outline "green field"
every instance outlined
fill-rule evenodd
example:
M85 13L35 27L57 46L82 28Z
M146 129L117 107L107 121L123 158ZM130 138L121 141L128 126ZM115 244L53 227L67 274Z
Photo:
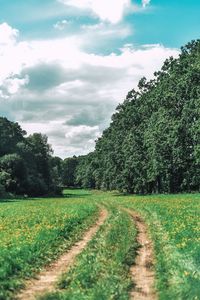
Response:
M200 221L200 194L141 196L124 196L117 193L80 190L66 190L64 198L15 200L7 202L0 202L0 299L13 299L13 295L23 284L24 279L35 275L40 268L46 265L71 246L94 221L98 215L99 206L106 207L109 213L107 220L77 259L75 264L68 273L64 274L58 283L59 293L46 295L43 299L128 299L130 290L133 286L129 274L129 267L134 261L137 249L136 236L136 230L130 216L121 209L125 207L139 211L149 226L149 232L154 244L156 281L156 289L160 299L200 299Z
M47 264L61 253L70 247L74 242L80 238L82 233L93 223L97 216L97 206L90 202L86 202L84 198L79 195L76 199L72 198L50 199L15 200L7 202L0 202L0 284L0 299L12 299L13 290L15 291L23 285L23 279L33 276L43 266Z

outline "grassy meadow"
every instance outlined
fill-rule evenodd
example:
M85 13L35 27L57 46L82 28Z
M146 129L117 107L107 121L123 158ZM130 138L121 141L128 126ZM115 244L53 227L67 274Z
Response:
M35 275L37 271L54 259L61 253L70 247L95 220L100 206L106 207L109 213L107 220L77 259L75 263L67 274L64 274L58 283L59 291L55 294L49 294L41 299L128 299L130 290L134 283L130 283L129 268L134 261L138 245L136 241L136 230L130 216L121 208L126 207L140 212L149 227L149 232L154 244L156 283L156 288L159 299L184 299L195 300L200 299L200 218L200 194L159 195L149 196L120 195L119 193L81 190L66 190L64 198L15 200L7 202L0 202L0 299L13 299L13 293L22 286L24 279Z
M0 299L13 299L13 293L23 286L23 279L33 277L41 268L49 263L60 254L65 251L76 241L81 237L83 232L94 222L97 216L98 207L91 202L86 202L80 193L76 198L70 198L70 194L67 198L55 199L57 198L47 199L35 199L21 200L19 199L7 202L0 202L0 293Z
M180 195L169 195L147 196L143 197L139 196L135 197L130 196L124 197L119 197L117 201L121 205L131 208L140 212L149 226L150 235L154 243L154 247L156 263L156 285L160 299L200 299L200 195L196 194Z

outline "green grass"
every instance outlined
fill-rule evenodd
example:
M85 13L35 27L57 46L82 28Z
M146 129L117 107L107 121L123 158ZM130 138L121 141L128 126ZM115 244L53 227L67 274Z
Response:
M0 299L13 299L13 293L23 286L23 279L34 276L34 274L68 248L77 240L82 236L82 232L92 224L97 217L98 208L94 203L85 201L83 194L80 193L76 198L47 199L17 200L9 202L0 202L0 293Z
M200 195L198 194L144 196L121 196L113 197L111 193L110 200L115 205L121 205L139 211L146 221L149 227L151 237L154 243L154 247L156 263L156 287L158 292L159 298L163 300L174 299L187 300L200 299Z
M68 273L63 275L58 287L62 290L56 293L47 295L41 299L49 300L68 299L72 300L87 299L93 299L97 300L108 299L115 299L124 300L129 298L129 291L132 286L132 283L129 274L129 266L134 263L134 259L136 254L137 245L135 241L136 231L133 223L129 215L112 207L108 207L109 211L109 216L107 220L93 240L89 243L88 247L84 250L78 258L75 264Z
M195 300L200 299L200 210L200 194L194 194L165 195L139 196L124 196L117 193L92 191L94 192L88 197L88 201L95 201L111 207L126 207L140 212L146 222L149 226L149 232L154 244L155 259L156 287L159 299L164 300L172 299L189 300ZM127 290L125 286L122 294L127 295ZM81 268L77 267L76 273L80 272ZM117 247L122 247L120 242ZM90 296L87 299L95 299ZM111 275L110 281L114 280ZM79 191L74 191L74 193L79 193ZM112 299L108 297L103 299ZM128 232L123 233L128 235ZM88 253L90 252L88 247Z
M18 288L22 283L23 278L31 276L42 266L46 264L71 245L92 222L97 215L97 205L106 206L109 212L109 217L98 233L78 258L68 274L64 274L59 284L60 292L46 296L44 299L89 299L94 300L103 299L107 300L114 299L128 299L131 282L129 275L129 267L134 259L137 246L135 240L136 231L130 217L120 209L126 207L140 212L149 227L149 232L154 244L155 260L156 286L159 299L195 300L200 299L200 220L200 194L141 196L125 196L117 193L79 190L65 190L67 198L59 199L46 199L19 201L7 203L0 203L1 228L0 239L0 276L1 286L0 299L9 299L10 290Z

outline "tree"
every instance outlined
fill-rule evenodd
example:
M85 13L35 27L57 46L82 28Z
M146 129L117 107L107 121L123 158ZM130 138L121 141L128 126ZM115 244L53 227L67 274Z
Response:
M95 151L82 158L77 168L77 181L84 186L108 189L117 189L124 192L137 193L170 192L195 191L200 190L200 76L200 40L193 41L182 48L179 58L175 59L171 57L165 61L160 71L154 73L155 77L148 82L145 77L139 81L137 90L131 90L122 104L118 105L109 128L104 131L102 137L97 140Z
M63 185L65 186L72 187L76 186L75 178L76 174L76 169L78 162L78 158L75 156L71 157L73 158L66 158L63 162Z
M35 192L37 194L46 194L53 189L53 183L51 171L50 166L50 162L52 151L51 147L48 143L48 139L46 135L43 135L39 133L33 133L35 134L31 135L27 138L27 142L31 150L32 156L33 157L32 162L32 170L31 179L29 182L32 186L32 184L34 180L37 184L38 185L34 184ZM32 189L31 194L33 191ZM36 178L37 175L37 180Z
M57 186L61 180L62 175L61 166L61 159L52 157L52 150L48 142L47 136L37 133L25 138L25 133L18 124L10 121L5 118L0 118L0 197L4 196L6 192L17 194L26 194L30 196L39 196L51 193L51 194L58 191Z
M15 154L9 154L5 155L0 158L0 184L4 186L5 190L8 192L20 194L21 193L22 195L25 191L25 182L27 177L26 174L26 169L25 164L23 160L18 154L14 153Z
M53 181L54 185L60 187L64 186L63 185L63 175L64 167L64 163L62 159L58 157L51 157L50 162L51 170L51 174Z
M5 118L0 117L0 157L6 154L13 153L15 152L16 146L18 142L23 141L23 139L26 133L24 130L22 130L18 123L11 122L9 121Z

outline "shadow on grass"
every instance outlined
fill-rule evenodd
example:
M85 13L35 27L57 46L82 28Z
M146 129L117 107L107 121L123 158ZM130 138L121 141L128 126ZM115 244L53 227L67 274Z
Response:
M0 199L0 204L2 204L11 203L20 202L20 199Z
M137 194L133 194L120 192L115 192L111 194L113 195L111 196L118 197L124 197L137 196Z
M113 196L118 197L139 197L137 198L142 197L146 197L155 196L159 196L163 194L154 193L144 194L140 193L142 194L136 193L126 193L120 192L116 192L112 194ZM166 195L168 194L164 194L162 195Z
M90 196L91 196L91 191L87 189L83 189L78 187L63 187L63 191L62 193L64 198L84 198Z
M48 196L30 197L20 197L16 199L0 199L0 205L3 204L14 203L19 202L17 203L24 201L37 201L44 199L42 200L55 199L71 199L84 198L90 196L90 194L89 193L81 194L74 194L66 193L62 195L52 196Z

